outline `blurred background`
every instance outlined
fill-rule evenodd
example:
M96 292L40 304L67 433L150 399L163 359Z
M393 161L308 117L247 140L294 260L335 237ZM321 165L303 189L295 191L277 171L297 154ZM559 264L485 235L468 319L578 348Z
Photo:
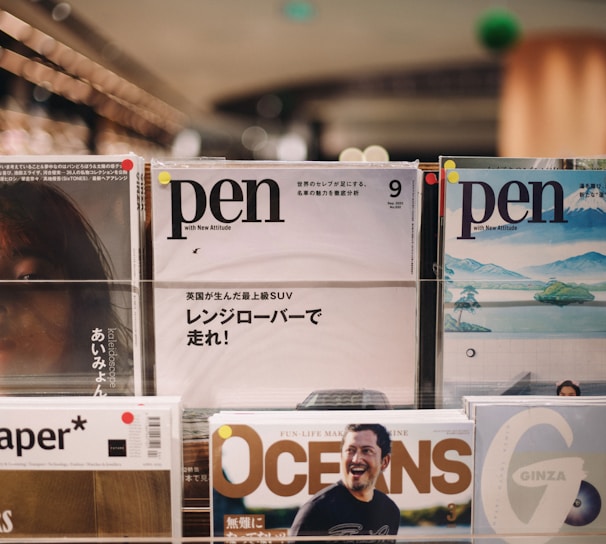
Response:
M436 161L439 155L565 156L606 154L606 2L602 0L199 0L0 0L0 154L63 154L136 152L149 157L222 156L232 159L329 160L348 158Z

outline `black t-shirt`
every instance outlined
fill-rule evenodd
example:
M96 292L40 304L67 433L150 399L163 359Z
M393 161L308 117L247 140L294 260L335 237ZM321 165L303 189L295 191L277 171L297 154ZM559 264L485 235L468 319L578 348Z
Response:
M375 489L373 499L368 502L357 500L342 483L338 482L324 489L315 495L299 509L290 531L291 536L317 536L380 535L395 535L398 531L400 519L400 511L394 502L383 493Z

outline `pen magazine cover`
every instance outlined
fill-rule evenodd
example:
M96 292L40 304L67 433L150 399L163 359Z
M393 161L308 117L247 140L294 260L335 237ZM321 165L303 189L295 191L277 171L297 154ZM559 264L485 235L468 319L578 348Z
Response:
M461 395L523 392L537 394L554 393L556 381L571 379L585 384L587 394L602 394L604 389L603 371L606 342L606 287L604 280L606 269L606 172L602 170L554 168L488 166L458 167L455 158L445 170L442 254L441 381L443 406L458 406Z
M154 295L156 360L156 387L159 394L182 394L186 407L219 408L292 408L316 389L360 387L381 390L394 406L413 405L415 398L417 339L416 320L417 305L418 169L406 163L337 165L232 162L205 160L192 163L152 163L151 176L153 207Z

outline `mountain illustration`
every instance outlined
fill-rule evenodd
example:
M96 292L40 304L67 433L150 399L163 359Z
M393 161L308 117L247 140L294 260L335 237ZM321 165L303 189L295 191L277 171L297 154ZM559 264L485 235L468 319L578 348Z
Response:
M581 189L578 191L574 192L564 199L564 208L570 212L592 210L606 215L606 200L602 191L597 188L589 188L585 190Z
M453 271L453 275L451 279L456 280L462 279L469 280L488 280L492 281L525 280L529 277L494 264L484 264L470 258L460 259L446 255L445 262L446 267Z
M546 277L578 279L580 280L590 278L600 279L606 277L606 255L596 252L590 252L576 256L563 260L556 261L542 265L526 267L520 271L533 277L539 276Z
M579 190L573 193L564 199L564 216L568 222L568 227L574 229L579 229L606 228L606 200L603 193L599 189L593 188L584 190ZM547 213L551 213L551 209Z
M606 275L606 255L596 252L587 252L587 253L565 259L539 265L520 268L517 272L494 264L485 264L469 258L461 259L446 255L445 266L453 272L449 279L455 281L484 280L497 281L539 279L545 280L551 278L581 281L588 280L601 281Z

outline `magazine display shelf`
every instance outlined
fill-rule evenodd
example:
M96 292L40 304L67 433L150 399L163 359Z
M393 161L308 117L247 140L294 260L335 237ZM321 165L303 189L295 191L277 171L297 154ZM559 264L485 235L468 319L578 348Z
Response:
M439 218L439 185L433 182L441 173L437 165L422 165L423 176L423 189L420 195L419 247L420 251L418 278L415 282L415 291L421 300L417 320L417 373L413 404L392 411L393 416L401 415L404 419L414 412L421 413L425 408L437 412L442 408L455 411L463 407L458 402L446 408L441 381L443 368L434 363L443 356L440 339L441 327L439 302L450 281L439 278L441 266L437 240L442 233ZM156 380L157 359L155 341L159 333L154 322L159 310L151 304L155 291L168 288L182 289L187 282L180 280L159 282L152 279L151 264L154 244L151 229L151 211L150 168L147 164L146 183L147 212L144 245L143 279L140 283L142 326L143 357L145 374L142 379L143 393L149 395L157 393ZM496 542L510 544L577 544L602 544L606 535L604 530L582 533L575 529L554 531L526 532L501 530L497 532L472 530L466 534L444 531L438 536L420 525L416 532L392 537L381 537L381 541L432 542L472 542L476 544L492 544ZM221 537L206 535L189 536L185 531L183 537L107 538L61 538L56 541L85 542L209 542L261 542L261 537ZM185 528L188 509L194 523L200 523L200 513L207 517L203 524L208 524L213 512L210 502L210 476L201 485L208 496L206 503L184 501L182 514ZM507 392L517 394L537 393L546 395L544 400L547 406L551 404L547 383L541 384L544 389L531 391L538 385L525 375L513 381L505 379L500 383ZM347 536L334 539L305 537L299 541L350 541L369 542L369 536ZM294 407L282 408L280 415L275 415L276 420L300 413L294 406L304 399L298 397L290 399ZM8 542L55 542L53 538L34 539L12 538L0 529L0 538ZM583 384L590 396L601 394L597 379ZM247 400L263 401L267 398L255 388ZM208 445L209 433L208 428L202 442L206 441L206 469L208 473L209 453ZM263 541L283 542L287 539L283 536L264 536ZM604 455L605 448L600 447L598 455ZM582 503L576 509L582 510ZM463 394L473 393L472 389Z

